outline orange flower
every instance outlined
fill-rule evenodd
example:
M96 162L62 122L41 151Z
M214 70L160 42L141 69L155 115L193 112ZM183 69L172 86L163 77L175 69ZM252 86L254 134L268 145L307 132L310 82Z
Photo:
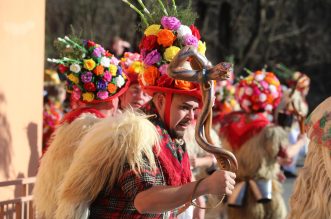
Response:
M158 67L153 66L149 66L147 67L146 67L144 72L143 75L143 81L144 81L146 85L152 86L154 85L156 80L159 76L159 72L157 68Z
M100 65L98 65L98 67L97 65L93 71L96 75L102 75L104 72L104 67Z
M175 82L174 87L184 90L190 90L194 88L194 85L190 82L182 80L175 80Z
M163 46L164 47L168 47L172 45L176 38L176 37L172 32L172 31L166 29L162 29L162 30L158 32L157 37L158 37L157 40L158 44Z
M110 83L108 85L108 91L112 94L116 92L117 88L118 87L114 84Z

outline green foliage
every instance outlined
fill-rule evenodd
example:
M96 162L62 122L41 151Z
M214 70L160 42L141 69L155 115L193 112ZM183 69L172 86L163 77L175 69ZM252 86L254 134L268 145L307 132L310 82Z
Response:
M77 59L77 60L81 59L84 53L84 49L83 51L81 47L83 47L83 43L80 37L76 35L76 34L72 29L72 33L69 35L68 36L73 42L79 45L79 46L70 45L67 43L63 42L63 40L59 40L59 38L54 41L54 46L56 49L58 53L60 58L62 58L66 57L72 59Z
M173 16L180 20L182 24L189 26L189 25L194 24L195 20L198 18L198 14L192 10L191 5L192 7L191 0L188 1L188 5L186 6L182 6L184 5L179 6L173 5L174 1L158 0L149 0L149 1L146 8L147 8L150 13L150 14L146 13L142 7L139 7L138 3L134 5L144 14L144 15L149 25L154 24L159 24L163 16ZM144 29L148 26L144 23L142 18L142 20L141 24ZM160 2L162 2L162 6ZM167 14L165 12L166 10Z

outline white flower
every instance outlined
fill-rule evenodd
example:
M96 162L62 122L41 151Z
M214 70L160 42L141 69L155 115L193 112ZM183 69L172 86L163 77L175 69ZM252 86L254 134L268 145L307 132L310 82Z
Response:
M273 105L267 104L265 108L266 111L272 111L273 107L271 106Z
M266 94L262 93L259 95L259 98L260 102L265 102L267 98Z
M269 85L269 89L271 93L277 93L277 89L276 86L272 85Z
M242 103L244 106L249 106L253 104L249 101L250 100L244 99Z
M110 60L111 62L111 64L118 65L120 61L114 56L112 56Z
M279 92L274 92L276 93L272 93L272 95L274 98L278 98L279 96Z
M181 25L177 31L177 37L182 38L186 35L188 34L192 35L192 31L191 30L188 26L184 25Z
M125 80L124 79L120 74L117 78L116 76L115 82L117 86L117 87L121 88L125 83Z
M247 87L245 90L245 94L249 96L251 96L253 93L253 89L251 87Z
M78 73L82 70L81 69L80 65L76 64L71 64L70 67L70 71L75 72L73 73Z
M265 78L265 74L259 74L255 76L255 80L260 81L261 81Z
M111 62L110 58L106 57L102 57L100 61L101 65L108 68L110 66L110 62Z

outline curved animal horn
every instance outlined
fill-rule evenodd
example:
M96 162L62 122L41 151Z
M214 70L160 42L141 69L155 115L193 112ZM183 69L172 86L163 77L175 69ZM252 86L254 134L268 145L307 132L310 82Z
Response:
M210 153L214 154L218 162L219 168L227 170L236 171L238 168L238 163L233 153L224 149L214 146L210 134L212 122L212 109L214 97L214 84L213 80L224 80L228 77L228 73L232 70L232 65L229 63L220 63L214 67L213 67L206 57L197 52L196 47L188 46L181 49L168 66L168 73L172 78L182 80L199 83L201 87L203 107L200 115L198 118L195 133L195 137L197 142L201 148ZM189 57L194 68L190 69L183 67Z

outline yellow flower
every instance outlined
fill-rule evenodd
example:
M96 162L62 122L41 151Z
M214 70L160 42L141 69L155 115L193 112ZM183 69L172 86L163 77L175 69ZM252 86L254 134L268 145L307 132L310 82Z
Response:
M144 72L144 67L143 63L139 61L136 61L132 63L132 66L131 66L135 73L139 74Z
M198 43L198 52L203 55L205 55L206 49L206 43L199 40Z
M164 58L168 61L170 62L177 54L180 50L180 48L175 46L170 46L172 47L168 47L165 51L164 54Z
M117 68L118 69L116 65L112 64L110 64L109 69L109 70L112 75L112 76L116 76L117 72Z
M82 94L84 102L85 101L90 102L94 100L94 94L91 92L87 92Z
M144 33L146 36L153 35L157 35L160 30L161 25L153 24L149 26L146 28L146 29Z
M70 74L67 76L69 80L76 84L80 83L79 82L79 78L77 77L73 74Z
M84 62L84 68L91 71L92 70L95 68L96 64L94 60L92 59L85 59Z
M251 84L253 82L254 78L254 76L253 75L249 75L249 76L245 78L245 79L247 83L247 84Z

